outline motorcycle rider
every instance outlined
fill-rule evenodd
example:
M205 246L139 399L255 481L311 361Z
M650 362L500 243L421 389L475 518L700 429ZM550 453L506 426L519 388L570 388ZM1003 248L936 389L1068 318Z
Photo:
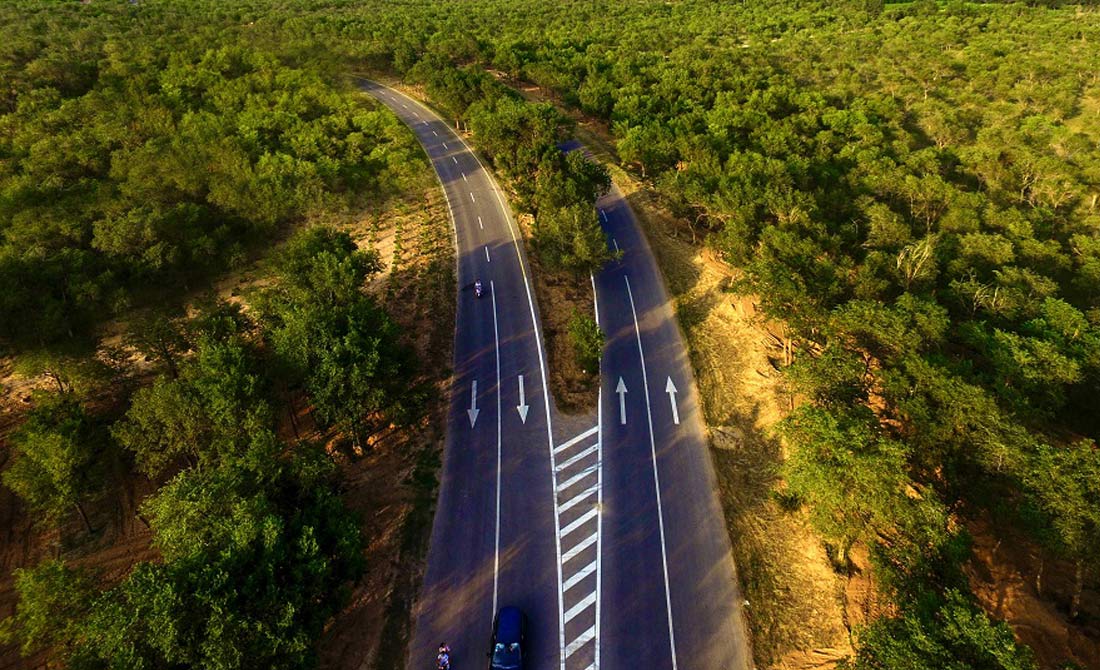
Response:
M481 280L477 279L474 284L475 294L477 297L481 297L483 290L483 286Z

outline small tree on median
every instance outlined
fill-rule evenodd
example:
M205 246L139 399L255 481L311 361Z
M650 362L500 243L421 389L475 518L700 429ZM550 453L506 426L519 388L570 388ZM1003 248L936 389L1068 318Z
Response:
M578 365L586 372L592 374L598 373L605 337L593 318L575 310L569 324L569 332Z

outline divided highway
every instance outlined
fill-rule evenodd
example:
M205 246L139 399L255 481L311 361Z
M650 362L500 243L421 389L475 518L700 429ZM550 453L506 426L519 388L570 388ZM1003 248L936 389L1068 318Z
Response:
M598 322L607 335L599 405L590 416L559 416L547 391L546 366L528 267L513 219L496 183L463 141L427 107L392 89L365 80L361 86L413 129L435 168L450 208L456 235L458 302L452 387L441 486L410 654L410 669L434 669L435 648L444 641L451 645L454 670L485 667L493 615L500 606L517 605L531 620L526 667L535 670L632 670L636 667L737 670L750 667L734 568L705 439L691 367L659 271L625 201L614 190L597 204L609 241L625 253L593 278ZM483 281L484 297L474 297L473 282Z

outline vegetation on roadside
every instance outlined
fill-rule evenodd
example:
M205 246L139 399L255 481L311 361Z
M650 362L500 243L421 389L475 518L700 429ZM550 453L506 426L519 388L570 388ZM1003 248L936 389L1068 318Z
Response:
M147 511L165 562L143 567L94 598L95 630L82 600L51 624L40 612L60 605L42 584L84 578L54 564L19 576L25 602L4 633L75 659L120 660L120 633L135 641L125 652L175 665L232 664L277 655L308 666L306 643L326 613L314 600L354 573L339 513L316 522L301 510L328 510L331 482L306 447L290 448L273 436L271 400L290 386L306 390L326 423L342 426L361 444L384 417L405 411L388 384L405 365L391 325L357 292L373 265L337 235L298 239L306 266L287 253L283 275L265 295L259 325L229 315L198 325L171 313L132 335L132 342L164 366L164 376L135 395L128 416L112 425L80 394L104 379L74 344L106 318L191 288L302 218L400 191L416 150L390 115L360 107L339 89L341 68L363 67L392 70L417 86L473 137L532 217L535 247L544 263L582 276L609 258L591 203L608 185L607 173L560 147L567 124L554 106L520 101L499 78L529 81L612 128L619 154L744 277L735 289L760 296L764 315L787 323L795 362L784 374L789 393L803 401L779 429L789 450L778 495L786 506L805 509L841 571L854 545L871 547L878 583L897 609L859 631L854 668L1031 668L1029 654L973 602L964 572L967 517L982 513L1026 533L1045 559L1073 565L1072 588L1048 594L1072 621L1090 617L1083 604L1100 575L1100 449L1095 398L1100 387L1100 23L1094 8L994 3L849 1L560 3L538 0L393 4L367 1L187 3L147 0L126 6L20 0L4 5L0 61L0 276L0 336L30 369L55 381L57 395L37 397L31 419L12 439L17 455L4 481L50 519L60 519L96 493L95 455L117 440L143 471L175 476L152 500L206 512L198 519ZM297 590L264 593L289 607L277 621L273 600L237 601L201 565L240 579L300 563L311 566ZM241 608L240 629L209 630L210 608ZM273 554L304 544L315 548L287 563ZM198 648L203 637L227 643L217 649ZM248 533L224 533L239 518Z
M875 620L859 637L856 667L940 666L945 658L978 667L1027 667L1032 661L974 604L961 568L968 553L964 520L985 513L1027 531L1044 555L1076 564L1074 589L1054 595L1075 619L1085 590L1097 577L1095 523L1087 499L1096 499L1097 425L1089 406L1100 382L1100 326L1095 276L1098 177L1097 72L1095 14L1084 8L1061 10L954 3L692 3L553 7L533 1L510 13L442 3L410 25L374 26L356 52L416 77L415 63L427 60L453 93L480 76L479 67L535 84L611 126L623 161L635 167L745 277L736 289L760 295L764 315L788 323L796 362L787 376L789 392L808 401L780 427L792 454L783 469L787 505L806 507L842 570L853 542L871 546L881 589L899 606L899 615Z
M577 362L584 371L598 376L605 338L603 332L592 317L575 311L570 319L569 332Z

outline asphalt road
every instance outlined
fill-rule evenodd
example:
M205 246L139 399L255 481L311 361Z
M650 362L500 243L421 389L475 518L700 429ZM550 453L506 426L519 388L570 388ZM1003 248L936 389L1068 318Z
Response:
M658 268L625 201L614 191L598 203L608 236L624 255L593 278L598 320L607 335L599 406L588 416L559 416L546 392L545 361L527 264L508 208L490 174L446 123L414 99L368 81L363 89L394 111L416 134L432 162L448 200L456 234L458 293L454 373L439 497L410 654L410 669L434 669L435 647L443 640L452 646L454 670L484 667L493 614L501 605L519 606L530 619L527 667L532 670L564 670L658 668L737 669L750 667L733 564L706 443L691 368ZM484 298L474 298L473 283L479 277L485 286Z
M623 254L595 277L600 325L608 338L601 367L605 462L602 595L605 613L601 643L601 666L614 670L634 667L638 658L647 659L646 667L694 669L738 669L751 667L751 655L743 625L740 594L704 430L692 369L663 280L646 240L622 195L615 188L596 204L609 242Z

